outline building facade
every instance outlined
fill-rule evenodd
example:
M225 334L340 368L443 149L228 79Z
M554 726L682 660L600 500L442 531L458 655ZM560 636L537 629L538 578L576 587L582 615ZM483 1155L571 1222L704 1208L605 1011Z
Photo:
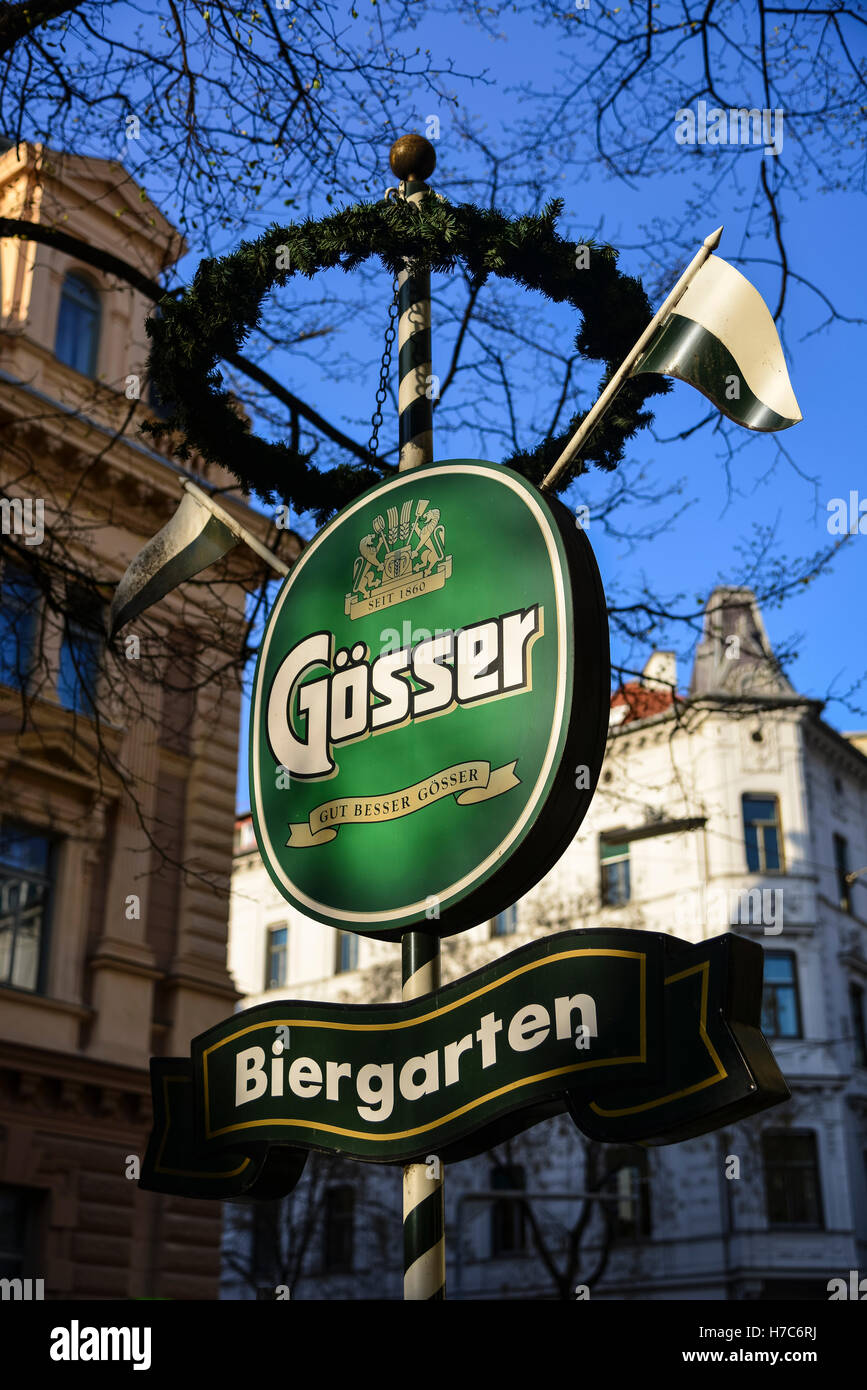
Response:
M46 1298L215 1297L219 1270L220 1208L143 1192L134 1180L150 1126L149 1058L187 1054L191 1037L231 1011L238 994L226 968L227 913L247 596L255 575L243 546L196 584L181 587L107 645L105 621L113 588L133 557L176 511L183 471L139 432L140 421L153 413L145 378L147 298L123 280L33 240L0 239L0 767L4 794L0 814L0 1278L43 1279ZM25 145L0 152L1 214L60 229L156 278L184 250L181 238L118 165ZM264 539L268 521L228 492L222 503ZM194 474L214 486L231 487L230 475L201 469Z
M449 980L544 933L606 925L667 932L692 942L732 931L759 942L765 951L763 1027L792 1092L792 1100L721 1132L658 1148L591 1145L565 1119L545 1122L490 1154L450 1167L445 1175L449 1296L687 1299L828 1298L827 1281L867 1267L867 871L867 765L864 733L842 736L822 719L822 705L794 691L774 658L754 596L745 589L717 589L709 600L686 695L678 695L674 655L654 652L642 676L613 696L606 760L591 810L570 847L550 873L514 909L443 943L443 975ZM297 1297L401 1297L399 1173L358 1164L333 1168L323 1159L282 1228L287 1248L277 1251L240 1217L229 1227L223 1296L252 1297L280 1272ZM249 817L237 825L230 928L230 969L246 1006L279 997L371 1002L400 996L399 946L347 936L305 919L277 895L258 856ZM298 1213L304 1205L317 1216L301 1242ZM610 1199L586 1204L573 1194L588 1189ZM386 1212L391 1240L380 1239Z

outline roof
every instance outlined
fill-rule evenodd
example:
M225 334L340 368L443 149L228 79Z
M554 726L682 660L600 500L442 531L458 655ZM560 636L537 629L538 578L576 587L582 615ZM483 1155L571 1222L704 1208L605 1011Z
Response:
M647 687L636 681L621 686L613 695L610 702L612 710L625 706L626 713L617 722L621 725L658 715L671 707L674 701L674 693L670 690Z

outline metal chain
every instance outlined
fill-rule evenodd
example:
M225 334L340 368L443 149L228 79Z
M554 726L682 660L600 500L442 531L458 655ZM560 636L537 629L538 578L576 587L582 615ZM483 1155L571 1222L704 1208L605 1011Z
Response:
M397 311L399 291L398 279L395 275L393 282L393 293L381 362L379 385L376 394L376 403L371 422L372 432L368 445L368 450L373 456L377 455L379 430L383 422L382 408L388 395L388 381L393 345L396 333L395 322Z

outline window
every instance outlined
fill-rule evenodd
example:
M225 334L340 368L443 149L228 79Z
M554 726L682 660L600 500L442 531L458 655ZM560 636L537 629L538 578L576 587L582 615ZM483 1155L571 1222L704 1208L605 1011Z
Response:
M356 969L358 964L358 934L342 931L338 933L335 969L335 973L345 973Z
M76 273L68 273L64 279L61 295L55 346L55 354L58 359L84 375L94 376L96 371L98 342L101 312L98 294L88 280Z
M747 864L749 872L776 872L782 870L781 841L777 797L758 797L746 794L743 798L743 817Z
M353 1262L354 1228L354 1188L349 1184L341 1184L327 1188L325 1195L324 1248L325 1272L346 1272L351 1270Z
M493 1258L522 1251L526 1248L526 1214L522 1203L512 1197L491 1202L491 1254ZM525 1171L522 1165L496 1165L491 1171L491 1188L499 1190L524 1190L526 1186Z
M631 895L630 862L629 858L630 848L629 843L617 844L602 841L600 845L601 873L601 896L603 905L619 906L629 901Z
M517 931L517 906L513 905L497 915L492 921L491 935L495 937L511 935Z
M44 961L52 880L52 845L48 837L27 827L4 822L0 827L0 983L35 992L43 988Z
M91 716L94 710L103 639L102 604L99 598L81 586L71 585L67 591L67 604L57 686L58 697L64 708Z
M28 571L8 562L3 569L0 587L0 682L20 690L26 689L33 662L36 642L40 589Z
M605 1147L605 1163L608 1174L617 1174L606 1184L605 1192L619 1198L616 1206L611 1206L616 1238L634 1240L651 1235L651 1223L648 1156L644 1149L624 1145Z
M257 1288L263 1295L273 1299L276 1287L281 1281L282 1264L280 1245L280 1234L283 1221L280 1199L260 1200L250 1203L250 1253L253 1279Z
M0 1185L0 1278L25 1278L42 1277L40 1272L34 1270L37 1240L37 1225L42 1194L31 1189Z
M839 904L844 911L851 912L851 884L846 880L849 872L848 843L844 837L835 833L833 837L834 858L837 881Z
M865 992L863 986L853 982L849 987L850 1005L855 1053L855 1065L867 1069L867 1025L865 1025Z
M770 1038L798 1038L802 1036L795 959L792 953L766 951L764 955L764 973L761 1028L763 1033Z
M820 1194L818 1164L815 1134L811 1131L774 1131L763 1134L762 1140L768 1219L770 1226L823 1228Z
M288 978L288 928L284 925L268 927L266 976L265 989L271 989L286 986Z

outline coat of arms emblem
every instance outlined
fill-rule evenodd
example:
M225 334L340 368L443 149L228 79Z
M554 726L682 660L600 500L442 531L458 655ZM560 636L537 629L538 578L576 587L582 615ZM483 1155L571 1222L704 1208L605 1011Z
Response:
M359 556L354 561L352 591L346 595L345 612L353 619L442 588L452 571L452 557L445 554L445 528L438 508L430 506L429 499L422 498L416 501L414 515L412 499L405 501L400 508L388 506L385 519L381 514L373 518L372 531L359 541Z

